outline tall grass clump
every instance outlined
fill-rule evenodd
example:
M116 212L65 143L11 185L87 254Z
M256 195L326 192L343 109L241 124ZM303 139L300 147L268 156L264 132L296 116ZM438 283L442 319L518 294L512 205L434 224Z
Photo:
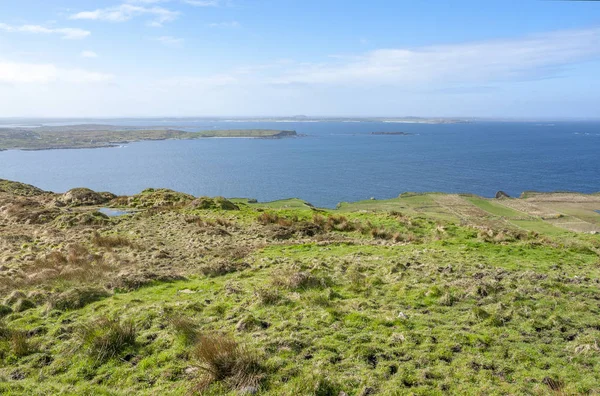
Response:
M81 327L79 333L81 345L88 355L98 361L104 361L113 358L117 356L128 347L135 346L135 342L137 334L137 329L132 321L127 321L121 322L117 319L111 319L103 317Z
M190 318L181 315L177 315L169 318L169 323L173 328L178 336L183 342L186 346L193 345L198 339L199 335L199 331L198 324Z
M222 382L232 389L240 389L246 387L258 387L261 381L264 377L264 367L260 364L261 360L259 356L237 342L230 336L219 334L202 334L198 338L193 348L192 356L199 364L200 369L204 372L204 376L197 388L201 391L216 382Z

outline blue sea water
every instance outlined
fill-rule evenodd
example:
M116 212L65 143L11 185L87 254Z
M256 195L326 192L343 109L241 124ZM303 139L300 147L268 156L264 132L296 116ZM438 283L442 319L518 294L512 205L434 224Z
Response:
M222 122L202 120L169 120L169 125L194 130L255 128L294 129L305 137L275 140L251 139L212 139L131 143L119 148L35 151L0 151L0 178L22 181L53 191L63 191L80 186L121 194L133 194L149 187L164 187L197 195L256 198L263 201L292 197L302 198L317 206L334 207L338 202L377 198L390 198L407 191L469 192L491 197L500 189L514 196L526 190L550 191L565 190L589 193L600 191L600 122L556 122L552 123L478 122L463 124L409 124L374 122ZM124 125L158 125L157 119L120 122ZM370 132L409 132L408 136L371 135Z

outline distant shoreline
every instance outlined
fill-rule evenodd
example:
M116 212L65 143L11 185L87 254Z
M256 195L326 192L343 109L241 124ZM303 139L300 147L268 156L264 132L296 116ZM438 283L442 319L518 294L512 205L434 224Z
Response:
M0 128L0 151L6 150L38 151L43 150L113 148L134 142L149 141L180 140L192 140L212 138L236 138L277 139L299 137L296 131L288 130L253 129L212 130L197 132L189 132L173 129L155 129L125 128L108 125L75 125L71 126L26 128Z

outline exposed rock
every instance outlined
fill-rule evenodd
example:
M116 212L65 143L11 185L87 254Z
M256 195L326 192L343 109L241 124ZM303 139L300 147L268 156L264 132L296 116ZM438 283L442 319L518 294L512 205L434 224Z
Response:
M110 197L104 193L98 193L90 189L86 188L75 188L70 190L65 193L57 200L57 204L62 204L70 206L78 206L99 205L103 204L107 202L115 196Z
M498 191L495 196L496 199L509 198L511 197L508 194L503 191Z

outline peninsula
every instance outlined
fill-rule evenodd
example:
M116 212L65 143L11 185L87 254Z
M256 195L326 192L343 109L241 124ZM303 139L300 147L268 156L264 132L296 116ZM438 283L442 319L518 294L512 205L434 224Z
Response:
M283 130L257 129L213 130L194 132L189 132L176 129L148 127L142 128L126 128L107 125L74 125L70 126L46 126L31 128L20 127L14 128L0 128L0 150L35 150L92 148L113 147L132 142L156 140L186 140L206 138L251 138L276 139L299 136L295 131Z

